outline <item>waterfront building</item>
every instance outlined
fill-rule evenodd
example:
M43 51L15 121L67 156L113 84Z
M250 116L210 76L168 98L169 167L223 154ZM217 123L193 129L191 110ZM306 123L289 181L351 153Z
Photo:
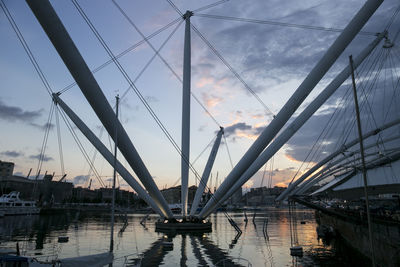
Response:
M0 175L0 192L3 194L8 193L14 191L20 192L21 199L32 200L36 200L45 205L51 203L60 203L68 201L71 198L73 185L72 183L68 182L53 181L54 175L46 175L41 179L30 179L26 177L15 175L11 172L6 172L7 175ZM13 170L14 163L8 162L8 166Z
M0 176L11 176L13 173L14 168L14 164L13 162L9 162L1 161L0 159Z

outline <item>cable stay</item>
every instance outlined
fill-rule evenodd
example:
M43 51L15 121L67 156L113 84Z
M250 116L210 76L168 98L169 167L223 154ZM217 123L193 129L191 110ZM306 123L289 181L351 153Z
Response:
M224 142L226 146L228 156L231 167L233 169L234 167L231 156L227 141L225 133L223 133L224 141Z
M43 163L45 159L45 151L47 147L47 145L49 134L51 127L51 123L54 112L55 106L53 102L52 101L49 114L48 119L45 125L45 131L41 148L38 159L38 162L36 174L36 180L39 178L40 172L42 168Z
M226 60L215 48L201 33L191 22L190 26L203 41L212 51L222 62L232 73L243 85L256 99L259 103L263 106L267 113L273 117L275 116L271 110L268 107L255 92L244 80L239 74ZM175 10L179 15L183 17L184 16L183 14L176 6L171 0L166 0Z
M42 82L46 90L51 97L53 91L44 74L38 63L35 58L30 48L15 22L11 14L7 8L3 0L1 0L1 7L12 27L23 47L40 79ZM36 180L39 177L43 162L45 158L45 150L47 146L47 142L51 125L52 117L55 109L57 109L56 105L52 102L50 110L48 119L46 125L45 134L43 140L42 145L39 156L39 160L37 168ZM62 162L63 162L63 157L61 151L60 158ZM99 177L97 171L95 171L97 179ZM104 185L100 178L99 180L100 184ZM79 148L81 148L78 141L77 143ZM62 164L62 170L64 169L63 163ZM73 135L74 139L78 138ZM62 113L61 115L65 121ZM95 168L90 164L93 169ZM64 173L66 171L61 171Z
M184 157L180 148L175 141L163 124L153 110L141 93L131 79L119 62L115 57L112 52L103 39L89 19L85 13L76 0L71 0L92 31L103 47L112 59L126 80L130 85L153 118L164 133L170 142L178 152L182 158L185 158L185 160L194 174L199 177L200 177L190 162Z
M221 0L219 1L218 1L214 3L207 5L197 9L193 10L193 13L206 10L207 9L211 8L216 6L227 2L231 0Z
M118 59L122 57L151 39L169 28L177 23L181 21L181 18L177 18L163 27L151 34L145 37L140 41L134 44L120 53L115 56L115 58L110 59L99 66L90 71L93 73L95 73L104 68L113 62L114 59ZM60 94L64 93L76 85L77 85L75 81L59 91Z
M196 170L190 162L183 155L181 150L177 144L169 133L165 127L158 118L147 102L125 71L113 54L112 52L102 38L83 10L80 6L76 1L77 0L72 0L74 4L78 11L84 19L102 45L119 69L134 91L156 121L171 143L180 155L188 165L191 171L200 182L200 176Z
M203 14L195 13L194 15L198 17L202 17L222 20L237 21L241 22L254 23L268 25L287 27L305 29L311 30L315 30L331 32L337 32L339 33L343 31L343 29L335 28L330 28L318 26L305 25L299 24L281 22L269 20L264 20L252 19L236 17L225 16L208 14ZM365 31L360 31L359 33L360 35L369 36L377 36L377 33Z
M274 114L255 92L244 80L239 74L227 61L216 49L204 36L192 23L191 27L194 31L212 51L222 62L232 73L243 85L256 99L263 107L267 113L273 117L275 116Z
M96 178L102 187L106 188L107 187L101 178L101 177L98 172L93 163L94 162L91 162L88 154L87 153L73 127L70 122L67 118L66 114L61 110L60 114L65 123L67 127L74 139L85 159L89 165Z
M159 51L155 49L153 45L149 42L149 39L145 39L144 35L126 13L115 1L111 1L121 13L127 20L129 24L131 24L134 28L144 39L152 50L154 51L155 55L159 57L159 58L171 72L178 80L181 84L183 82L182 79L171 66L159 52ZM221 125L215 118L201 102L196 95L192 92L190 92L191 95L195 100L214 122L218 127L221 127ZM178 18L181 22L182 23L183 22L182 18Z
M318 161L316 159L322 155L323 150L322 145L324 140L329 140L328 134L332 134L336 124L342 122L347 110L351 105L352 97L351 85L347 85L343 97L340 98L340 102L330 117L316 140L311 148L289 184L293 182L304 165L308 162L304 169L307 169L310 163ZM373 86L378 79L379 73L382 68L382 63L379 64L380 60L386 60L382 55L383 49L375 49L365 62L358 69L361 74L357 76L359 81L363 77L368 77L374 74L373 83L370 84L360 83L360 87L365 92L365 87L369 86L368 92L364 94L365 96L372 90ZM337 147L346 142L355 124L355 119L351 119L343 128L343 130L347 129L347 133L342 133L337 143ZM361 104L361 109L363 109L365 105L364 100ZM353 110L349 111L353 113Z
M170 34L167 38L161 45L158 50L156 50L154 54L138 74L133 81L133 83L136 83L141 76L150 65L157 56L160 56L160 52L172 37L181 25L183 22L183 20L178 23L178 24ZM130 85L124 92L121 97L121 99L122 101L132 87Z

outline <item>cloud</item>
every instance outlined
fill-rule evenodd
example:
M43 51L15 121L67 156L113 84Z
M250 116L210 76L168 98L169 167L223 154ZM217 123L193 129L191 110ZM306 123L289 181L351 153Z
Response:
M54 160L52 157L48 156L43 156L43 158L41 158L40 154L36 155L30 155L29 158L32 159L36 159L40 160L40 159L44 161L45 162L51 161Z
M246 138L248 139L255 140L263 130L266 127L262 125L264 124L257 124L253 126L248 124L244 122L238 122L224 128L224 133L227 138L231 137L235 142L235 138L240 137Z
M0 155L6 156L9 157L16 158L24 155L23 154L22 152L12 151L3 151L5 152L1 152Z
M269 170L270 166L267 162L267 168L264 174L264 168L262 168L248 180L244 186L249 187L255 187L253 188L264 186L279 186L286 187L292 179L297 173L297 169L293 167L289 167L281 169L275 169L272 171ZM296 177L299 177L300 172Z
M77 175L79 176L75 176L73 179L73 183L76 184L83 184L87 182L89 180L90 176L88 175Z
M247 124L243 122L238 122L240 123L236 123L225 128L224 129L224 133L226 137L229 137L233 135L237 134L238 131L248 131L252 129L252 126Z
M214 107L223 101L223 98L212 94L208 94L204 92L202 94L202 99L205 104L207 107L208 108L212 108Z
M12 106L7 105L0 100L0 119L1 119L12 122L19 121L25 122L29 122L41 116L42 110L32 111L25 111L21 108L20 107Z

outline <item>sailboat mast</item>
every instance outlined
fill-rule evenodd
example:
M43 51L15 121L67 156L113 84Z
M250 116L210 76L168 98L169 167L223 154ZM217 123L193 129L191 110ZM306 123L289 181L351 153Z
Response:
M115 207L115 194L116 174L116 168L115 168L117 161L117 153L118 137L117 132L119 127L115 127L115 132L114 159L114 163L113 176L112 195L112 203L111 220L111 224L110 243L110 252L113 252L114 238L113 240L114 234L114 227ZM116 118L114 119L118 120L118 111L119 101L119 97L117 94L116 99Z
M188 10L183 17L185 20L185 28L184 51L183 78L182 110L182 145L181 168L181 193L182 215L184 219L187 214L188 188L189 164L190 138L190 97L191 69L191 50L190 21L190 17L194 14Z
M351 54L349 57L351 72L354 99L356 116L357 120L357 125L359 138L360 152L361 156L362 168L364 187L364 192L366 208L368 224L369 238L370 248L372 259L372 266L376 267L373 242L372 230L369 206L368 194L367 187L367 177L365 165L365 158L364 153L363 138L360 117L359 108L357 96L356 86L354 74L353 61Z

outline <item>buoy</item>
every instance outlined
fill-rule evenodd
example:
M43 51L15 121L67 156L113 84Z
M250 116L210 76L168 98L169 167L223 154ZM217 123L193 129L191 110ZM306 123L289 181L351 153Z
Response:
M297 256L302 257L303 255L303 250L301 246L293 246L295 247L291 247L290 250L290 255L293 256Z
M59 236L58 238L58 242L61 243L65 243L69 241L69 237L67 236Z

